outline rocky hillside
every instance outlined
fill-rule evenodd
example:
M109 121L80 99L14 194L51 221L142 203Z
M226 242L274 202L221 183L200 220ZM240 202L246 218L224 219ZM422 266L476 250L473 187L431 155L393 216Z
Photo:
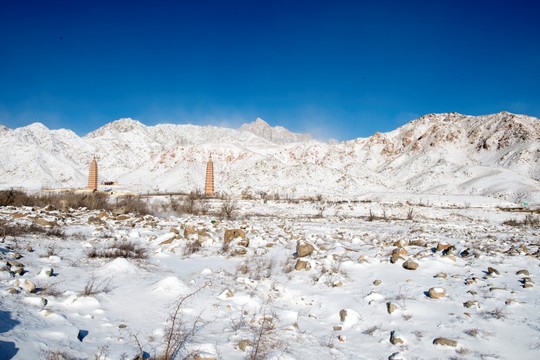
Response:
M283 195L298 196L320 194L336 197L357 197L370 192L400 192L489 196L517 202L540 202L540 119L502 112L494 115L470 116L453 113L426 115L388 133L376 133L372 136L334 144L328 144L312 140L308 134L295 134L281 127L272 127L260 119L235 129L206 126L162 124L148 127L132 119L117 120L81 138L69 130L50 130L38 123L16 129L0 128L0 143L3 150L0 156L0 187L84 187L87 182L88 165L94 155L99 159L100 181L118 180L123 186L141 191L187 191L204 186L205 163L209 155L213 156L217 191L235 194L246 192L277 192Z

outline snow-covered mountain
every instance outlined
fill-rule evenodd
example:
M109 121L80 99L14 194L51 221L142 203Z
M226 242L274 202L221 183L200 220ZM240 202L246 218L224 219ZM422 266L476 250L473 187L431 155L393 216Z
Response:
M334 144L315 141L307 134L295 134L282 127L272 127L260 119L235 129L206 126L164 124L148 126L131 119L121 119L108 124L81 138L69 130L50 130L38 123L16 129L0 128L0 187L24 187L28 188L55 187L86 187L88 167L93 156L98 158L100 181L116 180L124 186L143 191L187 191L204 186L205 163L211 153L213 159L217 191L235 194L261 191L293 196L323 194L336 197L353 198L372 192L400 192L489 196L517 202L540 202L540 120L533 117L502 112L497 114L474 117L453 113L425 115L389 133L376 133L372 136Z

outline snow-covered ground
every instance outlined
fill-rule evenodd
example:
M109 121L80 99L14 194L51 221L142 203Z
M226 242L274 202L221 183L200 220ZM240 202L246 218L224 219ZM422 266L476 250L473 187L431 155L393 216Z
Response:
M228 221L215 216L174 215L142 216L76 209L0 208L0 220L5 224L27 226L43 220L56 222L51 229L66 236L43 233L1 236L2 270L0 274L0 359L37 359L62 353L74 359L134 359L142 350L146 356L164 355L173 314L178 308L175 325L182 324L173 334L187 334L176 358L231 359L537 359L540 351L540 294L535 284L539 273L540 226L504 225L507 220L522 221L528 214L501 211L509 203L484 197L407 196L394 193L372 194L354 202L237 200L236 218ZM124 244L146 251L147 258L105 258L92 256ZM223 246L229 229L239 229L229 245ZM222 204L216 198L209 206L217 209ZM415 271L403 268L405 260L408 267L418 265ZM430 291L444 297L430 298ZM303 264L307 269L294 270ZM23 274L15 273L23 266ZM52 277L45 273L52 268Z

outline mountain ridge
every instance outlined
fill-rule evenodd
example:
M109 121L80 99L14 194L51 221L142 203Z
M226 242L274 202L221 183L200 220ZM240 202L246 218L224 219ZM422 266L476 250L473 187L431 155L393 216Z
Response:
M297 196L313 194L352 198L374 191L397 191L486 196L517 202L540 202L540 121L533 117L503 112L489 115L472 116L455 113L427 114L387 133L376 133L371 136L332 144L323 143L280 127L272 127L261 119L234 129L211 126L162 124L148 126L129 118L116 120L80 138L70 130L50 130L40 123L0 132L0 144L4 150L0 156L0 187L40 188L45 187L86 187L89 163L94 155L98 157L101 181L115 180L138 191L189 191L203 186L205 163L211 152L214 162L217 191L235 194L250 192L275 192Z

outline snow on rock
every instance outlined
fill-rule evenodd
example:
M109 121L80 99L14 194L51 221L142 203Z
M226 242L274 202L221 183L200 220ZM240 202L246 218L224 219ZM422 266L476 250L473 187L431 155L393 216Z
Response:
M173 297L178 296L183 294L186 295L190 293L190 290L188 286L176 276L169 276L157 282L151 290L161 295L165 295Z
M107 275L111 276L120 273L134 273L142 271L135 265L128 260L124 258L117 258L100 267L102 268L98 271L103 275Z

